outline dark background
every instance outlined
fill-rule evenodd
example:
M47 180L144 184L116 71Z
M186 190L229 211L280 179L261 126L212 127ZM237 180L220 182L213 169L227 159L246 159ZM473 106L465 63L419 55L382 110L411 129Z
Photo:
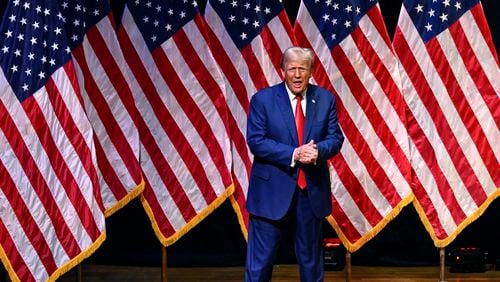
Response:
M167 259L169 267L190 266L243 266L245 260L246 244L235 214L229 202L227 200L209 216L171 246L167 247ZM439 265L439 254L412 205L409 205L374 238L352 255L352 265L391 265L404 266ZM153 231L151 224L138 199L136 199L107 219L107 238L101 247L83 263L118 265L161 266L161 246ZM480 218L468 226L445 250L450 251L457 247L480 247L489 253L487 259L491 264L500 258L500 200L496 199ZM482 4L493 36L497 52L500 48L500 0L483 0ZM388 31L392 39L401 6L402 0L382 0L379 1ZM292 241L286 238L278 254L277 263L295 263ZM291 1L283 0L293 25L300 1L296 0ZM113 9L118 20L125 1L119 0L112 0ZM333 229L325 222L325 237L335 236ZM0 0L0 15L3 14L7 1ZM206 0L198 1L202 11Z

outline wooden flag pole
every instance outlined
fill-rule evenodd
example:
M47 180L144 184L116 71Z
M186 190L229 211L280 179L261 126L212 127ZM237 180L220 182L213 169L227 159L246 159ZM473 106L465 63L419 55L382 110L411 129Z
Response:
M76 281L78 282L82 282L82 267L81 263L77 265L76 274Z
M446 282L445 277L445 248L441 248L439 249L440 267L440 275L439 282Z
M346 251L345 258L346 262L345 271L345 278L346 282L351 282L351 254L347 249Z
M162 263L161 276L161 280L162 282L166 282L167 280L167 252L166 247L162 245Z

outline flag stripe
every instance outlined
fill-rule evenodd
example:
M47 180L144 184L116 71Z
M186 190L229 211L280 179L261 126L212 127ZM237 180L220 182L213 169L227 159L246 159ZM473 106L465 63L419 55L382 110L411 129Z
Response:
M23 103L23 107L27 113L34 112L33 116L28 115L33 124L39 124L36 131L40 139L44 141L45 147L48 152L49 159L60 179L65 179L68 184L64 186L69 198L81 220L84 227L93 241L99 237L100 233L97 223L93 220L88 221L84 220L84 215L92 214L91 210L80 189L78 189L84 180L79 181L75 174L65 161L65 158L58 149L58 145L52 136L56 136L55 131L51 137L43 132L50 132L51 129L46 122L41 123L41 120L51 120L35 102L30 107L29 103ZM81 161L89 177L97 179L97 174L93 167L93 163L90 151L86 143L83 147L78 141L84 139L80 132L77 130L73 120L66 118L70 116L69 109L55 97L60 97L62 94L52 79L49 79L46 88L50 102L54 108L49 114L55 113L60 124L65 132L77 155ZM97 181L93 184L94 190L98 190ZM40 119L43 115L46 119Z
M55 231L59 240L65 239L65 243L63 246L68 254L75 254L74 250L78 251L78 244L73 236L66 236L66 234L72 234L61 211L57 206L57 204L50 192L46 193L50 190L41 172L39 167L31 155L26 152L31 152L25 143L21 134L18 130L17 126L5 107L4 103L0 103L0 117L3 122L0 125L11 147L13 152L23 165L23 169L31 184L35 193L37 194L40 200L53 224L59 227Z
M486 42L490 42L486 24L479 28L475 18L485 24L479 1L462 1L463 6L448 7L444 4L429 1L420 7L426 10L420 14L415 2L406 1L401 11L394 41L394 47L402 66L401 73L404 96L409 109L408 114L409 133L414 147L412 161L415 166L415 174L423 185L413 187L417 202L415 206L437 246L442 247L448 244L471 222L481 215L492 199L499 195L498 190L499 175L497 171L498 163L495 141L500 138L500 134L495 116L497 109L493 105L498 103L497 83L499 75L498 64ZM430 19L430 9L443 9L439 19ZM471 10L462 10L456 13L447 13L453 10L473 6ZM439 24L446 21L441 31ZM438 32L433 35L437 24ZM427 39L427 34L434 36Z
M441 78L450 96L450 101L441 101L433 95L429 95L433 92L431 88L426 91L418 93L431 116L437 126L437 131L442 140L447 140L443 143L458 174L462 179L464 185L470 189L473 185L479 181L468 161L464 151L465 147L461 146L459 141L455 136L461 136L466 137L464 133L457 132L459 126L464 125L458 116L458 120L454 118L450 115L450 111L443 111L446 109L451 109L447 106L455 107L462 117L471 120L475 118L471 113L463 112L469 108L459 108L458 102L463 102L463 95L454 99L453 95L457 95L461 91L447 61L440 59L446 57L438 41L432 39L426 45L426 47L431 59L436 67L436 71ZM479 193L476 203L484 201L486 197L485 191L477 191ZM456 124L460 120L460 124ZM454 126L457 130L453 130Z
M416 119L416 122L409 123L408 131L421 155L429 168L436 168L441 167L436 159L431 156L436 155L436 149L443 147L437 144L433 145L425 133L424 129L421 128L419 119ZM409 56L399 57L402 62L402 65L409 77L417 93L429 93L427 94L417 95L421 98L427 98L435 103L437 103L433 97L430 87L415 57ZM459 222L466 217L453 193L449 193L453 190L445 175L443 175L441 171L429 169L437 182L437 187L442 198L447 200L449 209L454 218L453 219L455 223ZM410 50L406 42L400 41L395 47L396 53L401 54ZM422 110L428 111L428 107L422 103ZM407 69L411 66L414 69ZM421 110L419 114L424 114ZM412 115L416 115L414 111Z
M47 243L43 233L38 226L29 209L26 205L21 194L20 194L16 185L2 161L0 159L0 173L2 181L1 187L4 197L0 197L1 198L6 198L5 200L9 202L10 207L16 216L19 222L19 224L25 234L26 238L32 245L37 247L33 249L37 254L40 259L41 257L41 262L48 272L52 272L57 268L56 263L53 257L44 254L52 253L49 246ZM9 230L4 225L4 227L1 233L6 237L5 239L10 241L8 246L3 244L8 242L2 242L2 246L7 246L9 251L11 247L13 249L17 248L11 245L15 242L12 242ZM24 264L24 260L11 261L16 264ZM0 222L10 222L4 219L3 218ZM21 256L18 252L15 256ZM13 254L8 257L13 257Z
M121 30L118 34L125 52L131 51L133 58L128 55L126 59L138 81L138 91L134 93L137 104L142 116L139 124L142 144L141 157L141 166L147 179L143 200L143 205L151 219L156 233L163 244L168 245L174 242L202 219L232 193L230 146L228 135L227 112L225 103L223 79L208 50L203 29L205 25L197 9L180 2L169 2L133 3L129 1L123 14ZM158 7L156 11L149 13L152 7ZM179 18L168 15L179 13ZM166 14L159 13L159 8Z
M160 176L165 187L175 200L176 203L183 208L182 214L184 219L193 217L196 213L190 204L185 192L170 166L164 157L161 149L148 127L148 123L143 117L139 117L139 126L138 126L142 144L150 156L155 156L155 158L151 159L157 171L161 171ZM159 95L150 76L145 75L147 71L141 60L128 35L124 30L120 30L118 35L121 43L127 54L125 58L129 66L134 66L131 70L137 78L143 92L150 105L155 105L160 106L164 103L159 99ZM166 134L172 135L174 131L180 131L166 109L157 107L153 109L159 120L165 120L164 126L169 125L169 130L164 129ZM180 135L177 133L169 139L177 140L173 138ZM148 193L148 199L153 195L145 191L142 193ZM185 138L181 143L188 144ZM143 169L147 176L149 171ZM152 207L155 211L157 207ZM155 214L156 218L160 214ZM184 135L180 134L181 138Z
M192 124L201 124L204 126L194 127L200 136L207 138L213 138L213 133L204 134L202 131L210 131L210 127L206 119L204 119L203 115L195 104L174 68L168 57L166 55L163 50L158 49L158 52L153 52L153 56L160 73L170 89L176 89L172 93L177 99L177 101ZM197 157L195 150L190 146L185 145L192 143L184 135L181 128L174 126L176 134L170 139L175 148L180 154L184 161L190 165L187 167L201 191L206 201L213 201L216 197L213 188L204 172L203 165ZM166 123L162 123L165 132L172 131L171 129L166 127ZM172 123L175 123L175 119L172 116ZM157 107L159 104L153 104ZM176 37L178 33L173 36ZM209 149L210 154L212 154Z
M94 124L100 125L99 131L102 130L106 133L98 137L99 142L95 142L101 148L102 158L97 158L104 178L107 178L107 174L116 175L117 171L112 167L101 166L105 162L109 162L109 158L106 156L106 152L103 148L105 142L111 142L115 152L119 155L123 161L119 165L124 167L136 184L140 182L140 175L134 171L139 171L138 162L131 161L130 157L135 155L128 143L127 139L120 127L109 105L95 80L92 79L93 73L90 69L88 64L85 60L85 55L82 48L76 48L72 52L84 77L86 78L84 82L87 96L88 96L96 114L102 122L98 123L94 120ZM121 180L117 177L118 182L105 182L114 195L121 195L119 199L126 195L127 188ZM109 74L108 69L114 67L112 65L113 59L101 66L107 66L104 70L109 77L114 77L108 81L117 81L121 80L117 75ZM93 50L104 50L106 49L93 46ZM116 90L118 85L113 85ZM119 83L127 83L123 81ZM106 147L108 151L110 147ZM110 54L105 55L110 57ZM99 57L98 53L95 54Z
M22 258L15 245L14 241L10 235L4 223L5 222L9 222L0 217L0 233L2 236L0 237L1 241L0 251L3 249L6 255L9 259L6 268L11 276L12 280L16 279L22 281L35 281L35 278L32 273L29 269L29 267L26 263ZM10 264L12 268L8 268Z
M488 56L493 59L498 67L500 67L500 64L497 52L491 34L487 21L482 8L482 5L479 3L470 9L469 12L472 14L473 21L467 12L461 20L462 24L466 24L475 23L475 25L467 25L468 27L473 28L477 28L480 32L482 36L472 36L478 34L476 33L466 34L469 38L473 37L475 40L468 40L472 42L476 40L481 41L485 43L489 50ZM489 61L479 60L483 64ZM494 80L490 78L490 81L496 81ZM476 54L480 56L482 54ZM497 93L500 91L497 89ZM487 64L490 66L492 64Z
M136 107L133 101L133 96L127 82L127 78L125 77L113 55L108 47L102 34L97 30L99 26L95 26L87 32L88 41L95 55L100 62L99 66L104 70L108 78L106 82L111 84L116 91L116 95L120 98L119 101L120 105L119 109L127 111L129 119L128 122L134 122L138 115ZM141 182L140 168L138 161L131 161L129 158L136 156L128 141L123 130L113 112L112 107L116 109L116 103L110 106L106 100L103 92L97 89L96 81L92 80L92 88L97 93L87 93L90 95L95 96L93 101L95 106L98 110L98 114L103 116L101 119L107 121L103 124L107 129L108 135L121 158L129 174L137 184ZM83 53L79 53L81 57L79 61L85 66L87 73L84 74L89 78L93 76L88 64L83 63Z
M218 113L220 120L226 119L225 110L223 113L221 109L226 109L224 105L224 94L221 89L212 76L207 76L206 73L211 73L204 65L200 57L196 55L197 53L191 44L191 42L183 31L179 31L172 37L179 48L180 52L187 63L196 79L201 82L200 85L213 104L220 106L213 109ZM231 179L229 172L225 163L224 154L220 146L211 146L211 144L218 144L214 131L210 130L212 127L206 118L197 118L193 115L192 121L202 138L202 140L209 149L209 152L221 177L225 182L223 183L224 187L228 187L231 183L227 181ZM195 110L194 114L196 114L202 117L203 113L201 108L195 105L195 101L188 99L183 99L183 92L173 91L180 101L181 107L185 104L185 111L189 109L188 116ZM222 124L228 133L227 124ZM178 88L173 88L177 90Z

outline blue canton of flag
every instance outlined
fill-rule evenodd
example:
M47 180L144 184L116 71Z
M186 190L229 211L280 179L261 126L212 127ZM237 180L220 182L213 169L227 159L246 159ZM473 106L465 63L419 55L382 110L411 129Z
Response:
M378 2L374 0L350 0L346 1L318 0L303 2L311 14L311 16L321 33L321 34L329 48L331 49L338 44L356 28L361 18L365 15L367 11Z
M43 86L55 71L70 59L70 50L67 44L64 29L64 20L62 15L59 11L55 1L25 1L22 5L19 0L9 1L0 29L0 63L6 77L18 99L22 102Z
M67 0L60 3L60 9L68 36L68 44L72 50L78 46L82 42L87 29L98 23L103 17L107 16L111 9L108 0L103 0L92 1L84 0Z
M271 20L283 10L283 5L277 1L253 1L253 7L249 2L241 3L234 0L230 2L223 0L218 0L216 1L211 1L211 5L218 15L224 21L224 25L227 31L238 48L241 49L252 41L262 30L267 24ZM240 6L244 6L243 10Z
M177 0L160 1L156 0L141 1L137 0L128 1L128 6L140 31L145 39L150 51L152 51L172 36L181 28L195 17L195 15L199 13L197 1L193 0L190 1L186 0L181 1Z
M413 0L405 1L403 3L420 35L425 43L446 29L461 17L468 10L479 2L479 0L465 1L457 1L445 0L441 1L435 0L431 1Z

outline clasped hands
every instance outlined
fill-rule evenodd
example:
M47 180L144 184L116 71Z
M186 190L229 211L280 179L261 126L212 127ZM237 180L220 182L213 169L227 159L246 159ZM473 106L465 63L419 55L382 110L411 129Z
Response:
M294 160L300 162L304 164L311 164L315 163L318 157L318 151L317 146L314 142L314 140L312 140L307 143L308 144L304 144L296 148L294 156Z

